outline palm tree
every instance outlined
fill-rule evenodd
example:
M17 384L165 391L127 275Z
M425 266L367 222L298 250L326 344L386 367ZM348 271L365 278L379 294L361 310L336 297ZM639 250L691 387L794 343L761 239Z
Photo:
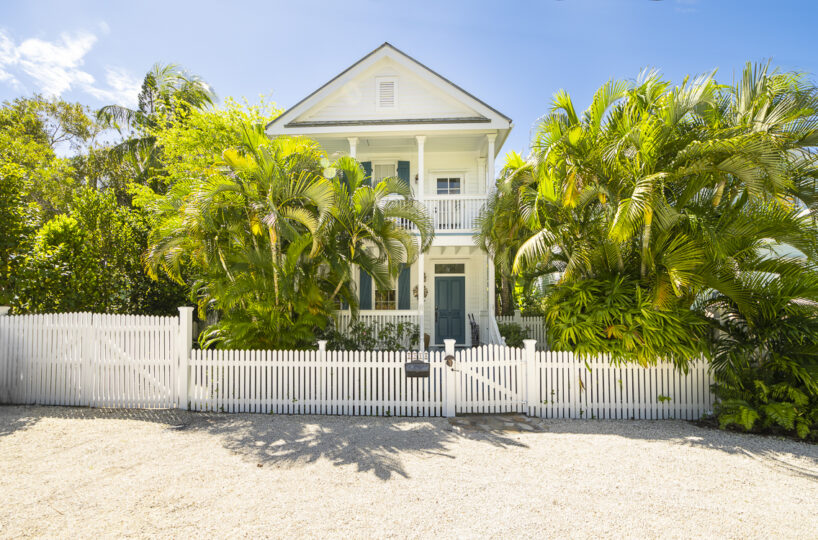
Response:
M758 251L783 245L815 260L815 219L805 210L815 203L815 156L818 95L799 75L772 73L764 66L747 66L740 81L730 88L717 85L712 74L686 81L674 89L655 72L644 72L636 82L610 81L597 91L589 108L580 116L566 92L556 95L552 112L540 121L529 160L511 162L497 188L506 208L518 205L520 241L505 243L516 248L512 272L549 275L562 284L624 276L650 298L654 310L690 309L701 295L714 290L728 296L744 310L754 309L741 276L748 272L768 272L778 263L773 259L756 257Z
M404 265L410 265L416 260L419 253L428 250L434 237L434 226L424 206L412 199L408 185L398 177L387 178L372 186L368 185L363 168L354 158L342 157L334 163L332 169L337 171L333 181L335 196L334 204L329 211L332 219L328 221L323 237L324 246L332 255L331 266L338 269L338 283L331 296L333 300L343 286L351 281L350 269L357 266L372 276L378 288L388 289ZM351 302L354 308L358 302Z
M138 99L138 105L135 110L118 104L107 105L98 110L96 116L102 126L116 129L125 136L124 140L110 149L111 156L120 161L126 161L133 167L137 183L146 185L153 179L155 189L161 187L156 183L157 172L162 169L161 157L153 131L172 121L184 118L185 114L191 110L212 106L216 97L212 89L201 77L189 73L177 64L162 64L156 63L145 76Z
M229 347L250 347L286 348L313 346L314 334L329 322L339 297L357 309L350 278L352 264L367 270L383 288L395 277L401 264L412 263L421 249L428 249L432 237L431 222L424 209L410 199L408 191L395 179L387 179L372 187L364 185L363 170L353 158L342 158L332 167L316 143L305 139L289 138L268 139L260 125L244 127L240 146L224 151L220 174L174 185L166 196L158 198L149 210L158 217L146 258L149 269L154 275L161 270L180 281L185 270L195 276L193 288L201 313L219 311L220 321L206 330L203 343ZM418 229L419 238L406 228L410 222Z

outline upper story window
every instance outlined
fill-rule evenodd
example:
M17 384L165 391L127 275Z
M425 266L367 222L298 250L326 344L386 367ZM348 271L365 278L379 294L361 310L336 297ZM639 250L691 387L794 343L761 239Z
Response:
M461 194L461 177L437 177L437 195L452 195Z
M398 93L398 85L397 78L393 77L378 77L376 80L376 110L391 110L396 108Z

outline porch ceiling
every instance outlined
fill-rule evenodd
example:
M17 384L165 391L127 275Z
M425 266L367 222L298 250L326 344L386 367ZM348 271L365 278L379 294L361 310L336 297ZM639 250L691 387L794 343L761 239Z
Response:
M358 142L357 151L359 155L408 153L417 152L417 144L413 134L403 136L358 136ZM487 146L485 134L458 134L456 135L447 135L431 136L427 135L425 145L425 152L484 152ZM313 137L329 155L335 154L342 155L349 153L349 143L346 137L337 137L318 136Z

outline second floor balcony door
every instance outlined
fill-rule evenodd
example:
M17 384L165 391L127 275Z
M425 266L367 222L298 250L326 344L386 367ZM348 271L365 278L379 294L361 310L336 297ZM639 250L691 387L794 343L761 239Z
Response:
M453 197L441 201L437 209L438 213L437 217L437 228L442 229L456 229L460 227L461 217L461 206L460 201ZM438 177L436 182L437 194L441 196L452 196L461 194L461 187L462 181L460 176L448 176L446 177Z

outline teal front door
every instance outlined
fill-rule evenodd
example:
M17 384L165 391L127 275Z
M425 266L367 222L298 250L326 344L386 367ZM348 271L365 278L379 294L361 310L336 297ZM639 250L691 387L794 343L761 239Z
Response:
M465 345L465 277L435 277L435 342L442 345L444 339L455 339L457 344Z

